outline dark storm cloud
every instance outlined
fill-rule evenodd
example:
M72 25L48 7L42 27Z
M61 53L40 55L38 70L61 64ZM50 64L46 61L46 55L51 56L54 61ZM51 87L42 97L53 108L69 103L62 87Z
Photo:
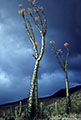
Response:
M29 76L25 77L24 75L24 77L17 75L19 76L16 75L15 77L12 73L12 75L2 71L1 69L0 71L0 92L1 90L0 94L1 100L0 98L0 103L5 103L21 99L26 98L28 95L29 90L30 82L31 77Z
M39 80L39 88L38 86L39 89L39 93L40 97L49 96L53 94L57 91L66 87L65 82L64 71L63 73L60 69L60 71L50 72L52 73L46 73L42 74L40 79ZM69 85L70 88L75 86L81 84L80 75L79 74L81 73L76 72L68 71L68 75ZM78 78L77 76L78 74Z
M28 44L28 37L26 38L25 39L24 34L26 35L25 29L24 29L23 22L18 22L20 21L19 19L15 17L15 13L11 11L13 11L15 10L8 7L8 9L6 12L7 7L9 4L12 6L12 2L11 5L10 3L8 4L7 3L5 8L3 5L3 10L1 6L0 9L1 9L0 12L1 16L0 23L0 92L0 103L6 103L12 101L13 101L27 97L29 90L30 82L33 68L34 64L34 61L32 57L33 49L30 48L30 44ZM16 8L17 15L18 17L18 12ZM24 32L22 31L24 30Z
M52 4L51 5L49 0L47 1L49 2L45 5L47 5L47 9L49 13L48 16L47 15L49 21L50 21L48 25L48 27L52 29L51 32L49 28L48 30L48 35L54 40L58 42L60 42L60 45L59 43L57 44L61 46L61 45L66 39L70 44L71 51L71 55L74 55L78 53L81 53L80 40L81 42L81 1L79 0L66 0L68 1L63 0L59 1L60 0L54 0Z
M39 3L43 5L45 8L46 15L48 23L48 27L46 36L45 41L45 50L43 58L40 63L39 68L38 77L39 87L39 97L41 96L45 96L53 94L53 93L62 88L65 88L65 81L64 74L57 61L55 57L53 52L51 50L51 46L49 42L50 40L54 40L55 42L55 48L57 49L61 48L65 57L66 53L66 49L64 47L64 42L68 42L69 44L70 54L68 64L68 75L69 79L70 87L80 84L81 84L81 74L80 76L81 68L80 62L81 60L81 46L80 48L81 42L81 0L66 0L68 1L62 0L50 0L45 0L43 1L39 1ZM18 13L18 5L20 1L10 0L7 1L5 0L1 1L0 2L0 92L0 104L21 99L28 97L29 89L30 85L30 81L32 77L33 70L35 62L34 58L32 56L33 53L33 49L25 30L22 18ZM37 28L34 28L35 32L36 40L39 44L40 45L40 39L39 34L36 29ZM23 2L24 6L28 7L29 3L25 0ZM39 50L41 46L38 46ZM33 26L33 22L31 22L32 24Z
M48 1L48 3L46 3L47 7L47 11L50 13L47 15L49 21L51 21L48 24L48 28L47 37L49 41L46 41L46 57L45 55L47 62L48 60L48 65L49 63L51 64L47 66L49 66L50 70L51 71L55 71L55 69L59 69L61 67L57 65L59 64L58 63L55 57L56 56L52 56L55 55L51 53L52 51L51 52L51 47L48 45L50 40L54 40L56 42L54 46L55 46L56 50L57 49L61 48L63 51L64 53L65 51L64 45L63 47L64 42L68 42L69 44L70 53L69 62L69 69L74 70L72 69L76 69L76 71L80 70L81 68L79 63L80 63L79 61L81 60L80 58L76 60L76 62L72 62L72 58L73 60L78 57L77 56L81 55L81 46L80 48L81 42L81 1L79 0L71 0L67 1L63 0L59 1L60 0L54 0L51 5L49 0ZM46 70L48 70L47 68Z
M81 59L81 54L76 55L78 56L72 57L69 59L69 67L68 67L70 70L79 72L80 71L81 73L81 63L80 65Z
M72 71L74 72L70 71L69 75L70 73L69 77L70 75L69 82L72 82L70 83L74 84L72 83L81 84L81 71Z

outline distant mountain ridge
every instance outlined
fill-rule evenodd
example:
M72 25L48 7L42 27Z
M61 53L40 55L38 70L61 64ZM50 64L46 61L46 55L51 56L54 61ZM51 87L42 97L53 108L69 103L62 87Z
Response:
M60 90L53 94L53 95L41 98L40 99L40 100L44 100L53 98L64 97L66 96L66 89L60 89ZM69 93L71 94L81 89L81 85L77 86L76 86L69 89Z
M40 98L38 99L41 101L45 101L46 99L46 101L53 98L64 97L66 96L66 89L62 89L60 90L51 96ZM5 109L9 108L9 106L15 107L15 106L19 105L19 101L23 102L22 103L22 105L26 105L28 98L23 99L18 101L5 104L0 105L0 109L4 108L2 109L6 108ZM81 85L79 86L78 86L70 88L70 91L69 89L70 93L71 94L81 89Z
M64 97L66 96L66 89L62 89L56 92L56 93L51 96L46 97L45 100L47 98L51 98ZM81 85L79 86L73 87L69 89L69 93L71 94L81 89ZM43 99L43 98L42 97L42 99Z

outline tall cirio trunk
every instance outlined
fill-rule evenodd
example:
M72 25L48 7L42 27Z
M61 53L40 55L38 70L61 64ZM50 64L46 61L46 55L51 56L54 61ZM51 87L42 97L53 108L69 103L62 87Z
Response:
M32 77L30 88L28 101L27 108L27 120L33 119L33 118L37 116L39 112L38 107L39 109L38 104L38 73L39 63L43 56L45 46L44 42L45 44L45 37L47 29L47 22L46 17L44 13L44 10L42 6L37 6L37 4L36 0L31 0L30 3L31 1L32 8L28 8L28 13L32 19L35 25L39 31L41 36L41 48L39 54L38 53L38 48L37 50L38 42L35 41L35 38L32 25L31 26L30 20L26 17L26 13L25 9L23 9L19 10L19 14L21 14L23 18L24 22L24 25L28 36L33 46L34 52L33 57L34 57L36 62L35 63L35 64ZM34 11L36 15L35 16L37 17L34 17L33 13ZM20 7L22 7L22 4L20 4Z
M30 115L32 119L37 113L38 111L38 96L37 83L37 76L38 70L39 62L37 59L36 61L33 73L31 83L29 95L28 104L27 110L28 112L28 116L30 119Z
M55 51L55 49L54 49L54 45L52 44L52 50L53 50L53 52L54 52L55 56L65 75L65 84L66 84L66 112L68 114L70 113L70 109L71 109L71 100L70 100L70 94L69 94L69 81L68 81L68 75L67 75L68 56L69 56L69 50L68 47L67 47L68 43L63 44L64 44L67 50L67 56L66 56L66 60L65 61L61 53L62 53L62 50L61 49L58 49L58 55L57 55L57 52ZM60 60L59 57L61 58L62 61L62 64ZM51 43L54 43L52 40ZM60 56L58 57L58 56Z
M67 73L67 71L65 71L65 76L66 88L66 113L69 114L70 112L71 104L69 91L69 83Z

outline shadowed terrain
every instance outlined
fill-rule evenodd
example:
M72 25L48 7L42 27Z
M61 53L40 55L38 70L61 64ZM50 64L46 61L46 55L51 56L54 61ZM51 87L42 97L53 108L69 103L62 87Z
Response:
M53 95L51 96L40 98L39 97L39 101L45 103L43 104L48 105L54 102L58 99L60 99L66 96L66 89L62 89L60 90ZM27 102L28 98L26 98L22 100L10 103L6 104L4 104L0 105L0 114L4 111L6 111L11 108L13 109L14 108L19 105L19 102L21 101L22 102L22 106L23 110L24 108L27 104ZM81 86L75 86L77 87L70 88L70 95L73 95L71 94L78 92L76 91L81 91ZM81 96L81 95L80 94L80 96Z

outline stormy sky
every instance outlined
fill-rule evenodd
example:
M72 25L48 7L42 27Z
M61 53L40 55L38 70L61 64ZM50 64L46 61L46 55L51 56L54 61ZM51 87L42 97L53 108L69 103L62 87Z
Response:
M47 31L45 39L45 50L44 55L41 61L40 60L40 65L38 73L38 79L39 97L41 97L48 96L53 94L60 89L65 88L65 81L64 74L57 61L52 51L51 50L51 46L49 42L50 40L54 40L55 42L55 48L57 49L61 48L63 50L63 54L65 57L66 53L66 49L64 47L64 42L68 42L69 44L69 48L70 52L68 64L68 72L69 86L72 87L77 85L81 85L81 33L81 0L37 0L39 4L43 5L45 9L45 13L47 18ZM24 7L27 9L30 6L27 0L0 0L0 104L2 104L22 99L28 97L29 90L35 61L32 55L34 51L33 50L32 44L30 42L25 29L22 18L18 13L19 7L18 9L18 4L22 2ZM36 28L34 28L34 33L36 37L36 42L40 43L41 39L40 40L40 35ZM39 43L38 49L40 49L40 45ZM33 25L33 23L31 20L31 24Z

